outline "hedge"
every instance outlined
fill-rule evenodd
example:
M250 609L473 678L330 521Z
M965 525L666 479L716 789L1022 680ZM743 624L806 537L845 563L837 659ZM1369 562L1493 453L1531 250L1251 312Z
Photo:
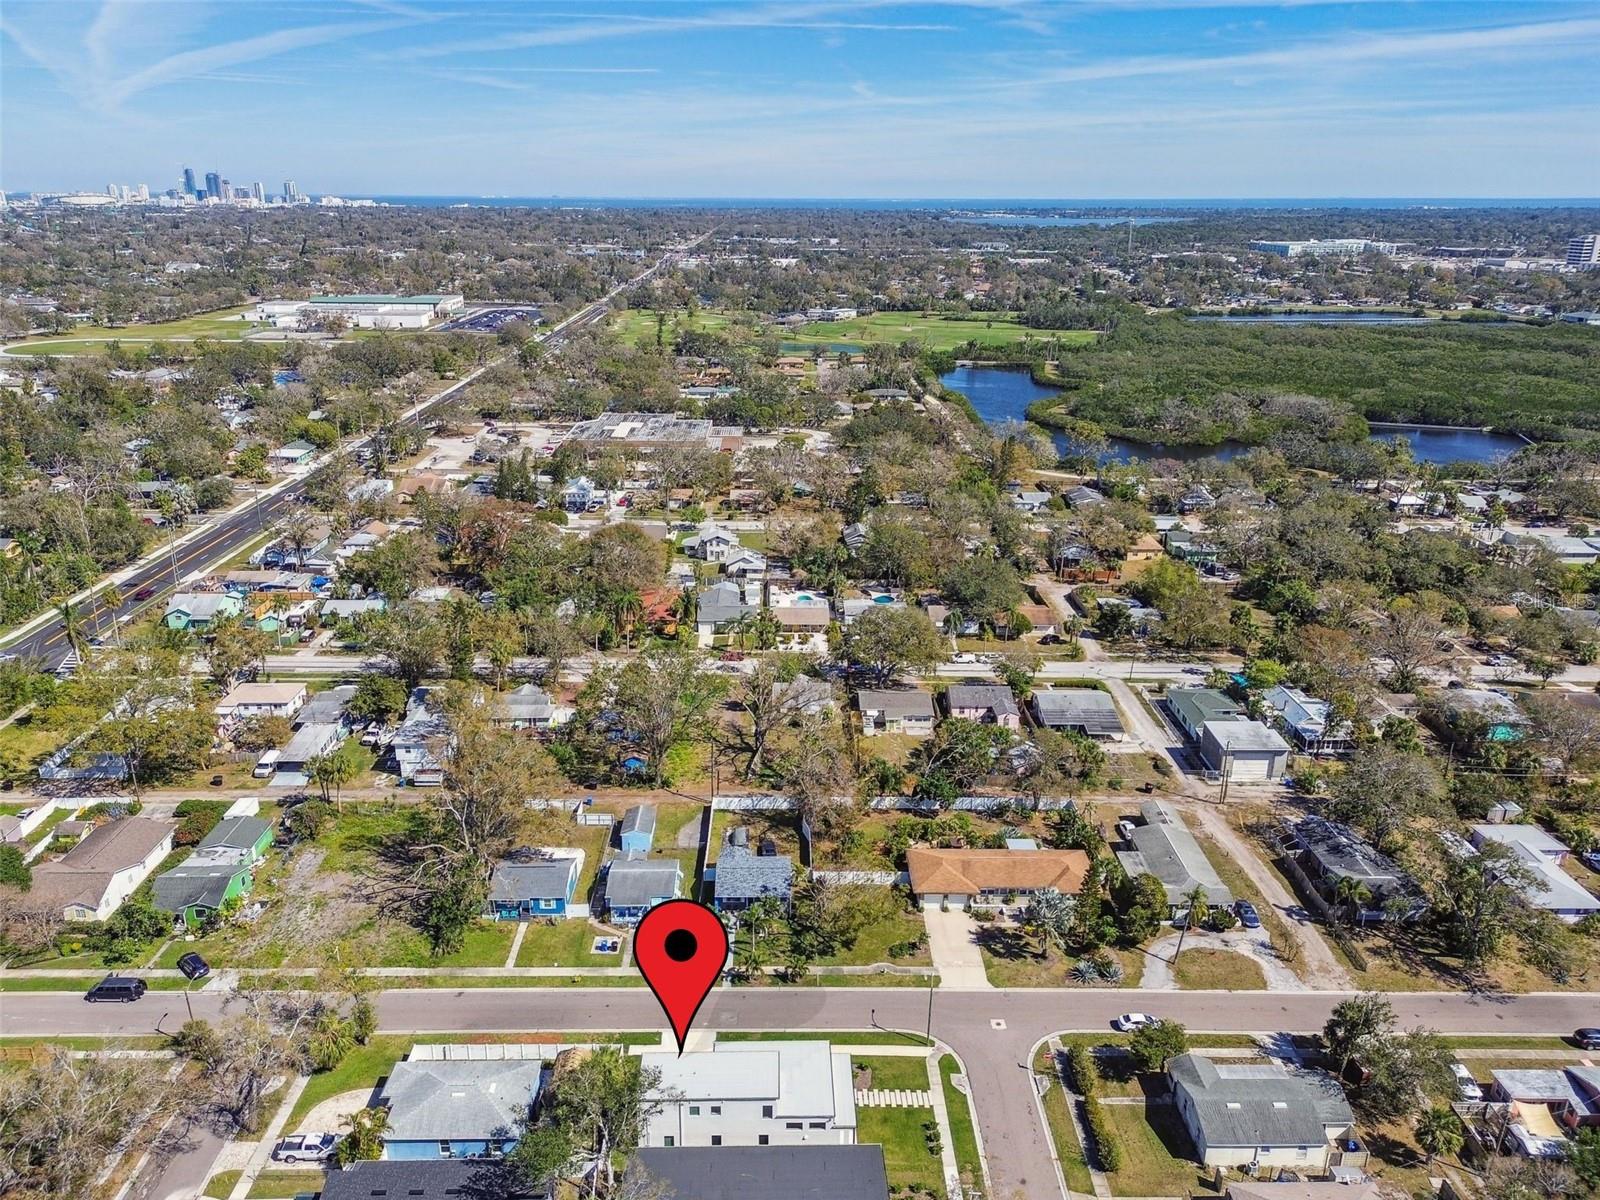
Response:
M1083 1110L1095 1156L1102 1170L1112 1172L1119 1170L1122 1163L1121 1147L1107 1122L1103 1107L1098 1098L1091 1096L1083 1100Z

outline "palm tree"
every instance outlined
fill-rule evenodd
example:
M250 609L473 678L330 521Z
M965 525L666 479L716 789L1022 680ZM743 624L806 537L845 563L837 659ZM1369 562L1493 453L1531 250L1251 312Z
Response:
M61 620L61 631L71 651L81 661L86 657L87 645L82 612L74 606L70 598L63 598L54 602Z
M1340 878L1334 889L1335 912L1353 921L1356 914L1372 900L1373 895L1369 887L1357 878L1346 876Z
M638 620L643 614L643 604L640 596L636 590L629 588L613 593L609 604L614 631L619 641L625 646L631 645L631 635Z
M1449 1106L1438 1105L1429 1108L1416 1118L1415 1133L1418 1144L1426 1154L1426 1161L1430 1164L1437 1155L1451 1155L1459 1152L1464 1142L1464 1132L1461 1120Z
M117 610L121 608L126 600L117 585L113 584L108 586L101 592L100 599L103 611L109 612L112 622L112 631L114 639L120 648L123 643L121 626L118 620Z
M1197 884L1184 898L1187 909L1184 927L1180 932L1179 942L1172 959L1175 964L1181 954L1184 941L1190 929L1205 922L1209 914L1209 909L1204 885Z

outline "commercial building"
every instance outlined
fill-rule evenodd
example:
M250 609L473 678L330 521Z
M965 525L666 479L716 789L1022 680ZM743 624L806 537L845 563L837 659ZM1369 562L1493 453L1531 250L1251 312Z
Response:
M407 296L388 294L354 294L314 297L304 301L282 300L260 302L251 313L251 319L282 327L295 326L306 316L319 321L331 316L343 317L351 327L365 329L403 329L424 328L437 319L460 310L464 305L464 298L458 294L435 294Z
M857 1120L850 1055L821 1040L718 1043L712 1050L683 1053L648 1051L640 1055L644 1068L660 1072L659 1089L661 1111L650 1119L640 1144L650 1147L849 1145L856 1143Z
M1321 256L1352 257L1369 252L1393 255L1397 248L1395 243L1358 238L1316 239L1298 241L1250 241L1250 248L1260 252L1274 254L1287 258L1306 256Z
M1584 268L1600 265L1600 233L1590 233L1572 238L1567 243L1565 262L1568 267Z
M675 414L617 413L607 412L596 418L575 424L568 435L568 440L588 444L608 444L644 448L691 445L705 446L714 433L711 420L681 417Z
M1290 749L1286 741L1274 730L1258 722L1242 719L1208 720L1201 729L1200 754L1209 768L1234 782L1264 782L1279 779L1286 770Z

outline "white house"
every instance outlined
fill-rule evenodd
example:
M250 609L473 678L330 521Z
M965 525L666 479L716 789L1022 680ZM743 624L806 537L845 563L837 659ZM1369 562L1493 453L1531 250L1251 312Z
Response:
M1527 824L1482 824L1469 827L1470 846L1477 849L1490 841L1505 846L1533 877L1523 890L1524 899L1531 905L1551 913L1566 922L1573 923L1600 910L1600 900L1563 869L1561 865L1570 853L1567 846L1538 827Z
M722 563L739 545L738 534L708 519L681 543L681 547L686 555L711 563Z
M108 919L170 853L175 826L171 822L142 817L130 817L97 826L57 860L33 865L29 899L59 908L64 919L75 921L103 921Z
M659 1070L663 1109L648 1124L640 1145L655 1147L790 1145L802 1144L845 1145L856 1142L857 1122L850 1054L818 1039L793 1041L717 1043L712 1050L677 1053L647 1050L641 1056L645 1068Z
M1322 1072L1291 1072L1278 1063L1265 1064L1219 1062L1188 1052L1173 1059L1168 1068L1174 1108L1192 1138L1198 1159L1205 1167L1292 1169L1317 1176L1336 1166L1364 1166L1368 1155L1354 1140L1354 1116L1336 1080Z
M247 682L237 685L217 703L215 711L219 724L259 717L293 717L306 703L308 693L304 684L292 682L274 683Z
M317 452L316 446L309 442L298 439L267 453L269 460L281 467L291 467L303 464Z
M904 734L915 737L928 737L933 733L936 716L933 698L928 692L914 688L889 690L861 690L857 695L864 736L873 736L886 733Z

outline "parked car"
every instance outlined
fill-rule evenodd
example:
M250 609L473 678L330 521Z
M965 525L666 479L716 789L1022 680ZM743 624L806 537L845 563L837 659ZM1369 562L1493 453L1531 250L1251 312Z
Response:
M1458 1095L1462 1101L1482 1101L1483 1095L1481 1087L1473 1077L1469 1069L1463 1063L1457 1062L1451 1064L1450 1068Z
M271 1155L271 1160L290 1164L305 1162L322 1162L330 1157L338 1140L337 1135L330 1133L316 1134L297 1134L283 1138L275 1145Z
M1592 1027L1584 1027L1576 1030L1573 1035L1573 1040L1581 1049L1594 1050L1600 1049L1600 1028Z
M958 652L951 656L951 662L959 664L972 664L978 662L978 656L972 653L966 652Z
M1120 1032L1133 1032L1157 1023L1157 1019L1147 1014L1134 1012L1120 1015L1111 1022L1112 1028Z
M210 974L209 964L198 953L190 952L181 956L177 963L177 967L184 976L192 981L204 978Z
M1207 669L1196 666L1183 667L1183 674L1197 676L1206 676L1208 673Z
M1131 843L1134 826L1132 822L1125 820L1119 820L1114 827L1119 841L1125 844Z
M108 975L85 993L85 1000L91 1002L120 1002L124 1003L136 1001L144 995L148 986L144 980L136 978Z
M1243 927L1247 929L1255 929L1261 926L1259 914L1252 903L1246 900L1238 900L1235 905L1235 911Z

